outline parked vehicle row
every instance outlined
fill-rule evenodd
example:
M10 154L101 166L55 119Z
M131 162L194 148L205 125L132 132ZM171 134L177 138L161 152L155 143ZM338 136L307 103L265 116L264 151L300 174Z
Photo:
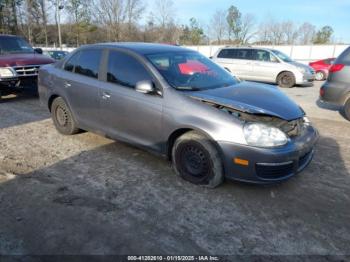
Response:
M320 97L322 101L340 106L342 109L346 118L350 121L350 46L336 59L332 65L329 70L329 75L327 80L321 88L320 91Z
M67 55L69 54L69 52L61 50L46 50L42 53L45 55L52 58L53 59L57 61L57 60L61 60L62 59Z
M313 68L296 62L277 50L247 47L226 47L219 50L210 60L197 52L173 45L133 43L99 44L81 47L69 54L53 51L47 54L56 59L42 55L42 50L32 48L23 38L5 35L0 35L0 91L11 90L27 79L35 83L39 71L38 83L40 99L50 112L56 129L64 135L72 135L82 130L92 131L107 137L124 141L168 157L172 162L175 172L187 181L209 187L217 187L225 178L261 184L283 181L302 171L312 160L318 133L306 116L304 111L275 86L256 82L276 83L282 87L310 84L314 79L329 78L319 91L322 101L341 105L346 117L350 120L350 47L335 61L331 59L310 64Z
M20 87L24 85L32 85L36 86L37 77L39 68L43 65L53 63L54 60L46 56L42 55L42 49L34 49L21 37L9 35L0 35L0 100L2 94L10 93L14 92L16 87Z
M184 48L167 45L126 43L124 44L100 44L87 46L77 49L65 59L55 64L41 67L39 77L39 92L41 101L51 113L55 127L61 134L70 135L77 133L81 129L95 132L114 139L122 140L161 154L171 159L176 173L187 181L211 187L217 186L226 178L255 183L271 183L286 180L304 169L310 162L314 153L313 149L319 134L306 117L304 111L277 88L270 85L241 81L215 63L198 53Z
M315 78L315 71L309 66L294 61L286 55L278 50L263 48L241 47L226 47L218 50L212 58L216 62L228 70L241 79L245 80L272 83L276 83L281 87L290 88L296 85L303 85L312 83Z
M336 58L327 58L329 59L324 59L309 63L310 66L314 69L316 73L315 76L315 80L320 81L326 80L329 74L329 70L331 67L335 59Z

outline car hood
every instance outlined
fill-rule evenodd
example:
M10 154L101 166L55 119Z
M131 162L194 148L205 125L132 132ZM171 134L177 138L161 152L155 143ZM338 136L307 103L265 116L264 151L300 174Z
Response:
M306 69L308 71L312 70L312 68L308 65L294 61L292 62L288 63L294 66L300 67Z
M0 67L24 66L27 65L38 65L54 63L55 61L52 59L46 56L39 54L34 53L31 53L27 54L11 54L1 55L0 58Z
M200 91L194 91L186 92L187 95L195 99L208 102L213 103L234 109L240 111L253 114L260 114L274 116L288 121L300 118L304 116L302 109L284 94L275 86L244 81L232 86Z

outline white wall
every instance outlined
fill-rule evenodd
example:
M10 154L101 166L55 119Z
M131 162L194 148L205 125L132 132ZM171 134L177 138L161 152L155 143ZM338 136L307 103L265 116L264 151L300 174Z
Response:
M262 47L276 49L288 55L293 59L300 62L307 64L312 61L328 58L336 57L346 49L349 45L303 45L289 46L256 46L258 47ZM184 46L197 51L208 57L214 55L216 51L220 48L225 46L213 45L209 46ZM76 48L63 48L63 50L71 52ZM43 48L43 50L56 50L60 48Z
M320 60L320 59L336 57L346 49L349 45L299 45L297 46L255 46L258 47L262 47L276 49L288 55L295 60L304 63L308 63L312 61ZM197 51L208 57L214 55L216 51L220 48L225 46L211 46L186 46L186 47Z

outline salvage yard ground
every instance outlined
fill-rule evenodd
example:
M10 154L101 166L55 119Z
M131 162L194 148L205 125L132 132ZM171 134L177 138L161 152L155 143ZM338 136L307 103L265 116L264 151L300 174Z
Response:
M313 87L307 87L282 90L303 107L320 132L320 138L313 161L303 173L282 184L267 186L257 186L228 181L218 189L210 190L190 184L175 176L168 161L120 142L116 142L91 133L84 133L70 137L61 136L56 132L45 108L40 107L38 99L25 93L17 97L9 97L0 103L0 254L202 254L320 254L337 255L350 254L350 124L337 111L321 108L316 104L320 82Z

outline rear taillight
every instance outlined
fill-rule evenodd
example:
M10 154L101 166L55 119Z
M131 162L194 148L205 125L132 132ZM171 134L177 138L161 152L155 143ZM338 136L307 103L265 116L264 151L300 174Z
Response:
M336 72L341 71L344 67L346 65L342 64L334 64L330 67L329 71L333 73Z
M320 88L320 96L323 97L325 93L325 92L324 88Z

